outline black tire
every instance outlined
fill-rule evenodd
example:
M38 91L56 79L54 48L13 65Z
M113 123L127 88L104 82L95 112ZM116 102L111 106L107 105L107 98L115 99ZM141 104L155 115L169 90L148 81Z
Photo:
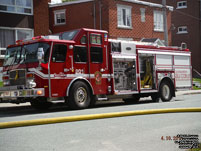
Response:
M160 100L160 95L157 93L153 94L151 96L152 101L155 102L159 102Z
M140 96L139 95L135 95L131 98L126 98L122 100L127 104L131 104L138 103L140 99Z
M46 98L44 97L40 97L42 98L37 98L32 100L30 103L32 107L38 110L45 110L49 109L52 105L52 102L48 102Z
M90 107L94 107L96 103L97 99L97 98L94 94L91 98L90 103L89 107L90 105Z
M75 82L70 90L69 98L68 98L67 102L68 106L72 109L84 109L88 107L89 107L89 106L91 102L91 95L90 91L88 87L85 83L81 81L76 81L78 82Z
M167 102L171 100L173 96L173 93L171 88L172 88L170 84L171 83L169 83L166 81L165 81L161 83L159 93L160 93L160 97L162 101Z

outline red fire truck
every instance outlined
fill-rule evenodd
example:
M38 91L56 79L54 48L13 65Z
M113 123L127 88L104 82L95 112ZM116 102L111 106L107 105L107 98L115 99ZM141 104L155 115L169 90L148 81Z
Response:
M97 100L107 100L115 98L121 98L126 102L139 101L140 97L144 97L151 96L153 101L158 101L160 97L162 101L170 101L175 95L176 89L190 89L192 86L192 77L191 54L188 49L181 47L169 47L159 46L147 43L132 41L125 41L108 39L108 32L103 30L95 30L83 28L82 29L74 30L53 35L33 37L31 40L18 40L15 45L8 46L3 67L3 87L0 88L0 99L15 103L30 102L33 107L40 109L45 109L50 107L52 101L63 98L70 108L75 109L83 109L88 107L94 105Z

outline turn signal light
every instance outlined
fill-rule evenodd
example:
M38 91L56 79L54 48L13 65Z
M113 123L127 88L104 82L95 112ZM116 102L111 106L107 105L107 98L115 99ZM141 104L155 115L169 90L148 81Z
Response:
M16 44L19 44L23 42L23 40L18 40L17 39Z
M37 37L33 37L32 40L39 40L43 38L43 36L35 36Z
M34 74L30 73L26 74L26 77L29 78L33 78L34 76Z
M3 76L2 79L5 80L9 80L9 77L7 76Z
M37 95L42 95L43 94L42 90L38 90L37 93Z

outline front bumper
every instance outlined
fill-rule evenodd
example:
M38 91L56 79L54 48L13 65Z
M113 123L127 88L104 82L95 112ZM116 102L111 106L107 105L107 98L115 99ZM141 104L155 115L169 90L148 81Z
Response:
M45 93L44 88L40 88L26 89L18 89L17 87L13 86L11 87L1 87L0 90L0 99L5 100L14 100L20 98L29 98L34 97L45 96Z

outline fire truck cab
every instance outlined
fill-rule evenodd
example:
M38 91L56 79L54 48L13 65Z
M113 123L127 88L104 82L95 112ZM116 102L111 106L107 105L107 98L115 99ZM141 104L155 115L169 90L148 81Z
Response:
M170 101L175 95L176 89L192 88L191 58L191 54L188 49L155 46L152 44L133 41L125 41L108 39L108 32L103 30L96 30L83 28L53 35L34 37L30 40L17 41L14 45L8 46L5 58L3 72L3 82L4 86L0 88L0 98L14 103L30 102L33 107L40 109L50 108L51 101L63 98L70 108L75 109L82 109L94 105L97 100L106 100L114 98L121 98L127 102L137 101L142 97L151 96L154 101L158 101L160 97L164 101Z

